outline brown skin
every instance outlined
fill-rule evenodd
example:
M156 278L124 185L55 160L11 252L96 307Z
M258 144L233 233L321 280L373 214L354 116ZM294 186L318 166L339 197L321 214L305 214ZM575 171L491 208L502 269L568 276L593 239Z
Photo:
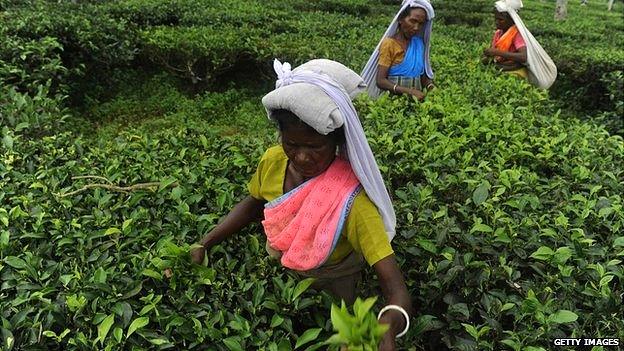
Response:
M282 145L289 160L284 183L284 192L290 191L307 180L324 172L330 165L335 158L337 144L333 137L322 135L304 125L290 125L282 131ZM191 252L192 262L202 264L207 249L215 245L239 231L247 225L262 218L265 201L248 196L236 205L224 219L199 242L204 247L195 249ZM395 304L401 306L411 315L412 311L411 302L403 276L395 260L394 255L390 255L373 265L387 304ZM384 313L379 321L390 326L379 346L379 351L396 351L395 336L405 328L404 316L398 311L391 310Z
M398 42L406 52L409 43L412 37L420 32L427 20L427 18L425 10L421 8L415 8L411 10L409 15L399 21L399 31L391 37ZM422 101L426 95L421 90L397 86L393 92L394 84L387 78L390 67L380 66L379 64L376 79L376 84L380 89L389 91L393 93L413 96ZM433 82L424 74L421 78L421 85L425 87ZM434 88L434 86L430 86L430 90Z
M337 144L333 137L320 134L313 129L303 124L293 124L288 126L282 131L281 136L282 145L285 153L288 158L288 166L285 183L293 182L296 187L306 180L319 175L325 171L335 159ZM285 186L284 191L289 191L288 186Z
M387 304L393 304L403 307L410 317L413 314L411 300L403 276L393 254L375 263L373 267L379 280L383 295ZM379 346L379 351L391 351L396 350L395 337L399 333L405 328L406 322L403 314L395 310L388 310L381 316L380 322L391 326L384 336Z
M497 49L493 46L484 50L482 61L484 63L488 63L492 62L494 57L499 56L514 62L512 63L496 63L496 65L504 71L515 70L523 67L527 60L527 52L525 47L518 49L518 52L508 52ZM508 13L495 11L495 19L496 29L499 29L505 32L514 24L513 20Z

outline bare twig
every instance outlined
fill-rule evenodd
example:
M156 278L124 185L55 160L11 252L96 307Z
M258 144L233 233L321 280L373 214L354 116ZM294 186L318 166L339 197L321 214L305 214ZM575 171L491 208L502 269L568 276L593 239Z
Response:
M89 189L96 188L101 188L113 191L124 192L130 192L136 190L143 189L147 189L160 186L162 184L159 182L151 182L149 183L140 183L129 186L124 187L106 184L95 183L93 184L88 184L77 190L67 193L61 194L59 193L53 195L61 197L73 196Z

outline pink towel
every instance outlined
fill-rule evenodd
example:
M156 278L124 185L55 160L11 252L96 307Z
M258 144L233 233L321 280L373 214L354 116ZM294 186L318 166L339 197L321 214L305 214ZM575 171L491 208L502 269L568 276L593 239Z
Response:
M267 204L264 211L265 219L262 223L264 227L270 247L282 252L281 261L282 265L291 269L303 271L319 267L325 262L333 250L340 234L354 197L359 192L360 184L348 162L337 157L326 171L289 192Z

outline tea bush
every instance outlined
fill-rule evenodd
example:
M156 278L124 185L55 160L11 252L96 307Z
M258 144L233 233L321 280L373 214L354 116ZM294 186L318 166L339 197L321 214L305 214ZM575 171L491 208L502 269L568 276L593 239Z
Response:
M190 265L188 248L245 194L245 185L264 149L279 140L258 99L274 84L269 62L276 56L295 65L316 57L334 58L355 69L363 66L396 7L396 3L364 1L214 1L185 0L33 2L0 1L0 34L6 44L0 47L0 312L0 350L181 349L222 350L284 350L317 348L333 334L329 311L333 302L327 295L307 290L311 281L293 277L266 256L261 228L255 225L210 251L205 266ZM570 4L570 21L552 24L552 4L526 0L523 18L561 68L553 92L540 91L477 62L493 30L490 1L454 2L434 1L437 12L432 50L438 88L422 104L405 98L358 99L355 104L392 195L398 217L398 234L393 244L417 309L412 328L398 346L408 350L546 350L556 337L624 337L622 317L624 233L624 141L606 130L617 131L622 113L622 49L611 44L622 36L618 12L609 14L592 2L586 9ZM362 286L365 297L381 294L370 268ZM66 107L80 93L79 106Z
M25 40L18 37L5 35L6 39L0 53L0 83L6 86L11 86L21 91L36 93L40 86L54 83L58 86L58 90L63 91L65 87L65 81L68 71L63 65L58 53L62 48L55 38L49 37L45 37L39 40Z
M6 348L84 349L125 347L139 349L156 345L161 348L173 346L192 349L211 340L223 339L230 349L247 349L262 346L294 344L294 338L309 326L317 323L312 312L329 303L325 296L299 297L310 282L294 282L264 256L255 229L250 230L235 244L213 249L208 267L191 267L186 241L192 242L198 234L214 225L220 213L224 213L243 192L244 181L260 155L259 139L242 145L237 137L223 137L219 131L201 128L198 121L174 132L142 133L136 130L119 134L114 138L94 143L66 132L38 139L25 140L2 149L2 207L0 214L2 224L1 309L3 342ZM84 174L99 174L112 183L127 184L145 181L160 181L160 188L123 194L98 189L67 197L60 195L99 179L71 179ZM162 275L164 268L173 269L173 276L166 280ZM232 178L232 164L240 175ZM228 154L233 164L222 162Z
M136 31L124 21L117 20L112 18L96 6L67 3L53 3L42 1L33 1L33 3L26 6L13 8L2 14L7 21L2 25L8 28L7 33L21 37L35 40L45 37L54 37L63 46L62 57L67 66L73 68L81 65L92 64L102 65L105 67L126 62L134 57L136 44L133 35Z
M537 347L563 335L621 335L622 323L618 298L623 292L620 284L608 283L622 277L620 237L624 223L622 208L622 140L578 122L567 121L564 128L560 116L536 113L540 108L530 106L534 96L519 96L512 91L505 92L500 81L492 84L494 95L510 103L493 107L474 99L471 94L487 95L485 90L471 92L450 87L413 109L398 99L373 103L366 101L359 104L372 137L371 142L382 165L390 165L386 172L394 186L400 237L394 245L409 267L410 291L418 297L420 314L433 316L435 341L428 349L441 349L438 339L451 349L477 350L518 349L533 345ZM559 311L573 311L578 317L571 326L557 320ZM480 338L473 335L474 328L487 328ZM580 141L588 137L594 141L590 144ZM411 341L421 345L422 338Z
M49 2L41 0L28 1L7 5L5 11L0 12L0 32L6 44L0 49L3 65L11 63L9 72L10 82L19 86L24 83L19 80L34 80L44 82L51 78L53 87L61 87L64 92L68 86L71 99L79 101L83 91L82 86L74 84L81 79L103 80L111 68L125 65L134 59L138 46L136 29L126 21L115 19L94 4L80 4L72 2ZM5 75L4 69L0 68L0 77ZM14 56L14 51L19 51L20 55Z
M569 3L569 16L565 21L553 22L554 2L543 2L533 1L525 3L525 7L519 13L529 29L556 63L559 75L550 91L560 102L561 108L572 110L574 115L583 114L595 115L597 110L607 112L599 118L607 126L609 131L622 135L624 124L620 118L621 114L615 115L607 113L617 108L617 104L610 97L615 86L619 92L624 90L622 83L617 77L622 74L622 62L624 62L624 51L614 47L612 43L624 41L623 24L621 11L606 12L604 3L592 2L585 6ZM490 42L494 27L492 2L483 0L460 2L440 1L436 3L439 21L453 27L454 36L470 42L477 40L484 46Z

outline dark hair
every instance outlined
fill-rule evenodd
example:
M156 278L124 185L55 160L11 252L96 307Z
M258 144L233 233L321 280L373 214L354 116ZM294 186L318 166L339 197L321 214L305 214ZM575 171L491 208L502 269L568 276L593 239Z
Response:
M278 128L281 132L288 128L292 127L301 128L307 128L317 133L316 130L301 120L297 115L290 111L285 109L280 109L271 111L270 116L276 121ZM327 135L334 139L337 145L343 144L345 140L344 132L344 128L340 127L329 133Z
M412 7L408 6L400 13L398 17L398 21L400 21L404 19L409 16L412 10L420 9L426 12L427 11L423 8L419 7Z
M503 11L504 12L499 11L495 6L494 10L494 14L499 13L505 16L506 19L513 22L513 18L511 16L509 12Z

